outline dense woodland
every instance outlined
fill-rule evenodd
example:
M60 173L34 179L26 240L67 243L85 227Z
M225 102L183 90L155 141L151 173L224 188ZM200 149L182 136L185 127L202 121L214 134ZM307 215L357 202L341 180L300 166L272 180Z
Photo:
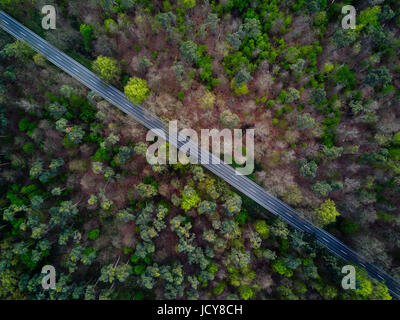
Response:
M165 120L178 120L181 128L255 128L255 171L250 178L297 210L301 215L327 230L400 281L400 77L400 5L399 1L251 0L94 0L82 1L0 0L0 7L39 35L124 92L133 103L139 103ZM298 232L198 165L150 165L145 158L147 146L145 128L50 63L23 43L0 30L0 299L356 299L391 299L385 284L369 278L364 270L357 266L357 290L342 290L342 267L348 263L332 255L309 235ZM57 9L57 30L43 30L41 9L44 4L54 4ZM341 29L341 7L351 3L357 10L356 29ZM41 268L52 264L57 270L57 290L43 290Z

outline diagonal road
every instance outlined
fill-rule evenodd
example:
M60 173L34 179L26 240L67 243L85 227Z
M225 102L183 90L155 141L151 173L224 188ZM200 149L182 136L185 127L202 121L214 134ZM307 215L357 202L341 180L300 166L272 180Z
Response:
M297 230L311 234L330 251L344 260L358 264L367 271L370 276L380 281L384 281L393 296L400 298L400 284L392 277L375 266L342 242L323 229L315 226L301 216L292 208L285 203L270 194L265 190L247 177L238 174L234 168L223 162L211 153L199 148L198 145L178 134L178 137L169 137L165 129L168 125L164 123L156 116L139 105L133 105L121 91L103 81L95 74L64 53L53 46L4 12L0 10L0 27L5 31L16 38L24 41L36 51L44 56L55 65L79 81L143 125L169 141L173 145L180 149L183 145L190 146L191 150L194 150L200 163L210 171L256 202L270 212L280 217Z

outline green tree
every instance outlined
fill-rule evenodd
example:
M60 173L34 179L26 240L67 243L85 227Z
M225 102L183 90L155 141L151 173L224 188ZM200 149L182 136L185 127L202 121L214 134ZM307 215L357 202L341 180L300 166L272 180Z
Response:
M311 92L310 103L317 105L319 105L323 103L326 99L326 93L324 88L322 87L313 88Z
M260 22L258 19L254 18L246 18L244 23L240 28L240 32L243 32L245 35L247 37L254 40L257 40L262 33L261 31L261 27Z
M364 83L372 87L377 85L384 86L390 83L392 79L392 78L389 71L386 66L382 66L379 68L370 70L364 80Z
M284 263L282 258L280 258L275 261L274 262L272 265L273 270L278 273L287 277L291 277L293 275L293 271L287 267Z
M156 19L160 24L162 28L167 29L171 28L172 25L175 24L176 20L176 17L174 13L170 11L164 13L160 13L156 15Z
M344 151L343 147L339 147L331 146L333 147L328 147L324 145L321 152L327 159L332 160L339 158L342 155L343 149Z
M348 219L344 219L341 224L340 227L341 231L347 234L350 234L355 232L358 231L359 227L358 224Z
M149 93L150 91L147 85L147 84L146 80L141 79L137 77L134 77L130 78L127 84L124 88L124 92L127 98L134 104L138 104L144 101Z
M95 240L99 237L100 233L100 230L98 229L94 229L95 230L91 230L89 233L88 231L88 238L91 240Z
M104 80L107 82L115 83L119 80L121 72L120 68L117 61L113 58L102 56L98 56L96 60L92 63L92 67L95 72Z
M307 160L303 158L298 161L300 174L305 177L311 178L315 178L318 167L316 163L313 161L307 161Z
M258 249L261 245L262 240L257 232L251 232L249 238L250 242L250 246L254 249Z
M93 28L91 25L81 24L80 27L80 31L84 38L84 41L86 50L89 50L90 48L91 43L93 39Z
M239 288L239 292L242 299L247 300L252 298L255 297L255 293L253 289L249 286L242 286Z
M114 34L118 32L118 26L116 22L113 19L109 18L104 21L104 26L106 31L111 34Z
M289 88L285 99L285 103L291 103L297 101L299 98L300 100L300 93L297 89L293 88Z
M242 204L242 200L240 196L236 194L234 194L228 198L227 199L224 204L226 211L225 211L228 216L233 216L239 213L241 209Z
M239 123L240 121L239 117L235 114L233 114L230 110L226 110L222 112L219 117L219 120L221 124L224 128L232 128L236 127Z
M212 215L215 211L217 207L217 205L215 204L217 203L205 200L201 202L200 202L198 207L198 211L200 215L201 214L205 213L209 215Z
M70 98L73 96L78 94L77 89L74 88L74 87L67 85L62 85L60 88L60 93L65 97L69 99Z
M347 47L348 46L356 41L357 37L357 33L355 30L349 29L338 28L334 35L332 39L333 39L334 44L339 48Z
M23 41L21 40L16 40L16 41L12 43L6 44L0 52L0 56L5 57L10 57L10 58L14 57L23 61L27 61L29 59L33 56L35 52L30 48L30 46Z
M78 209L76 205L71 202L73 201L62 201L59 206L53 207L49 210L51 217L49 224L50 226L54 226L58 225L62 228L67 225L67 224L71 218L76 216L78 213Z
M147 149L147 144L143 142L140 142L136 144L134 148L134 152L140 155L146 155Z
M351 71L347 65L342 65L336 72L335 77L335 81L340 84L343 84L345 87L349 89L353 89L355 85L355 74Z
M189 186L185 186L183 191L182 192L182 197L181 208L186 211L185 212L196 206L200 203L201 199L193 188Z
M257 220L254 224L255 229L258 233L263 239L267 239L269 235L269 228L265 220Z
M276 258L277 257L275 252L271 250L267 249L266 248L263 252L263 257L268 260L275 260Z
M303 114L298 116L296 124L299 129L300 130L304 130L309 129L315 126L315 119L309 113L305 113Z
M312 186L312 190L318 195L323 197L327 197L332 190L332 188L330 184L324 181L319 181Z
M250 262L251 257L250 252L243 250L239 250L235 248L232 248L230 255L230 259L233 264L240 268L243 268L249 264Z
M196 5L196 0L178 0L177 5L178 3L178 6L184 10L188 10L192 8Z
M235 77L235 84L236 88L238 88L245 84L253 79L249 72L245 69L243 68L239 70Z
M336 221L336 217L340 215L336 208L335 203L333 200L328 199L323 202L320 207L315 209L315 212L317 216L317 222L322 226L323 226L327 225Z
M67 135L66 136L67 140L73 144L80 144L85 134L85 132L80 125L76 125L75 126L67 128L66 127L66 131Z
M120 281L121 282L125 282L131 273L132 271L132 267L128 264L123 265L114 267L111 263L110 265L104 266L101 270L101 275L99 279L100 281L108 283L112 283L116 280Z
M198 51L198 47L197 44L189 40L182 43L180 47L180 52L182 56L186 61L190 63L194 63L198 61L201 57L201 56Z
M156 187L150 184L147 184L141 183L135 186L135 190L138 192L141 197L146 198L150 198L158 194L158 191Z

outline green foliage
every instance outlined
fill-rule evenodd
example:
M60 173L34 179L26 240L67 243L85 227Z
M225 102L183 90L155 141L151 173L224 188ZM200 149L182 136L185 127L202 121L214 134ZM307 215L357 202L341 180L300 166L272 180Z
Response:
M235 80L234 84L236 88L239 88L244 84L252 80L253 79L249 72L245 69L240 69L238 73L236 75L234 79Z
M66 133L67 133L66 137L67 141L68 141L74 145L80 144L85 134L85 132L82 128L81 126L75 125L77 126L70 127L66 129Z
M239 213L241 209L242 203L242 199L239 195L235 194L234 194L228 198L227 199L224 204L225 209L226 209L225 213L229 216L233 216Z
M400 146L400 132L398 132L394 134L392 138L392 142L395 146L396 145Z
M160 13L156 15L156 20L160 23L161 27L167 29L167 30L172 27L171 26L175 24L176 20L176 16L173 12L169 11L168 11L164 13Z
M197 54L198 58L195 57L196 55L193 56L196 67L200 70L200 77L202 82L207 84L207 89L211 89L219 84L219 79L213 77L212 70L212 56L208 55L206 50L206 46L199 46L197 49Z
M132 271L131 265L127 264L123 265L114 267L112 264L104 266L101 270L101 275L99 279L101 281L107 283L112 283L116 280L120 281L121 282L125 282L128 278Z
M91 25L81 24L80 27L80 32L83 36L84 38L84 42L86 50L89 50L90 48L91 43L93 39L93 28Z
M385 86L389 84L392 80L392 78L389 71L386 66L382 66L379 68L370 70L364 80L364 83L370 86Z
M93 229L95 230L91 230L89 233L88 231L88 235L87 235L90 240L95 240L99 237L100 233L100 230L98 229Z
M70 219L74 217L78 214L78 210L76 204L73 204L72 201L62 201L59 206L54 207L50 208L49 213L50 211L51 217L49 224L51 226L55 226L57 225L61 227L61 228L65 226L70 220Z
M365 10L361 11L357 18L357 31L362 31L365 27L370 26L378 26L379 24L378 16L381 12L381 10L380 6L375 6L370 8L366 8Z
M343 150L344 150L343 147L337 147L333 146L331 147L323 146L322 150L321 152L323 156L330 160L333 160L338 158L341 157Z
M347 234L351 234L358 231L359 227L358 224L348 219L344 219L340 225L340 227L341 231Z
M34 153L35 149L36 148L34 143L30 142L29 142L25 144L24 144L22 148L25 153L29 155L32 155Z
M201 55L199 53L197 44L189 40L182 43L180 47L180 52L182 56L186 61L190 63L194 63L198 61L201 57Z
M249 238L251 248L256 249L258 249L261 245L262 240L257 232L251 232Z
M327 197L332 190L332 188L330 184L324 181L319 181L312 186L312 190L318 195L322 197Z
M355 74L351 71L347 65L342 65L336 72L335 77L335 81L340 84L342 84L348 89L354 89L355 85Z
M338 28L333 37L333 41L338 48L343 48L348 46L356 41L357 37L357 33L356 31L352 29L348 29Z
M154 185L150 184L147 184L141 183L137 185L136 184L135 189L141 197L146 198L150 198L158 194L158 190L157 189Z
M224 281L220 281L213 289L213 293L216 295L221 295L224 291L226 287L226 283Z
M47 108L51 116L56 119L61 119L59 118L63 117L67 110L65 106L62 105L57 102L50 104Z
M193 188L189 186L185 186L185 187L181 194L182 194L182 198L181 207L186 212L190 210L191 208L196 207L200 203L201 199Z
M212 215L215 211L217 207L217 204L214 202L204 200L199 203L198 210L199 214L201 214L205 213L209 215Z
M113 19L109 18L104 21L104 26L106 31L112 34L117 32L118 30L118 26L116 22Z
M242 250L239 250L235 248L232 248L230 256L230 261L235 265L240 268L243 268L249 264L250 262L251 257L250 252Z
M303 158L298 161L300 174L305 177L310 178L315 178L318 167L316 163L313 161L307 161L307 160Z
M230 110L226 110L222 112L219 117L219 120L221 124L224 128L232 128L236 127L239 123L240 121L239 117L235 114L233 114Z
M18 59L22 60L22 62L26 62L33 56L35 52L32 50L30 46L21 40L16 40L16 41L12 43L6 44L0 52L0 56L4 58L4 57L8 57L10 58L14 57Z
M27 134L31 133L37 126L37 123L35 122L30 122L30 121L26 116L19 121L18 127L20 131L27 132Z
M269 228L265 220L258 220L254 223L254 227L255 229L263 239L267 239L269 235Z
M336 209L335 202L329 199L324 201L324 203L322 203L320 207L315 209L315 212L317 216L317 221L319 225L323 226L327 225L336 221L336 217L340 215L340 214Z
M286 266L281 258L280 258L276 260L272 265L273 270L278 273L287 277L291 277L293 275L293 271Z
M316 105L319 106L325 102L326 100L326 93L324 88L322 87L319 87L312 89L311 93L310 102L311 103Z
M275 252L271 250L267 249L265 249L262 253L263 257L268 260L275 260L276 258L277 257Z
M133 270L136 275L141 275L145 272L146 268L146 266L141 264L140 265L136 265Z
M184 92L180 91L179 93L178 91L177 97L179 100L183 100L185 95Z
M110 159L111 161L111 156L109 152L106 148L99 148L94 155L94 156L91 157L92 160L99 162L108 162Z
M100 75L101 78L107 82L115 83L119 80L121 71L117 61L113 58L111 58L103 56L98 56L96 60L93 63L92 67L95 72Z
M312 128L315 126L315 120L309 113L305 113L303 114L298 116L296 124L299 129L300 130L304 130Z
M231 88L236 96L240 96L245 95L249 93L249 90L246 83L243 82L240 86L237 86L236 81L236 79L232 79L231 84Z
M178 0L177 2L178 6L184 10L188 10L192 8L196 5L196 0Z
M247 300L251 299L251 298L255 297L255 293L253 289L249 286L243 286L239 288L239 292L242 299Z

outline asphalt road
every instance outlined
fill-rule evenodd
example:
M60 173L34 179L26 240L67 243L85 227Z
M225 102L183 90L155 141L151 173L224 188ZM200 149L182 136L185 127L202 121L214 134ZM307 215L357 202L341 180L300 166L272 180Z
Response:
M313 234L319 242L326 246L326 248L349 263L356 263L365 269L370 276L380 281L385 281L390 293L400 299L400 284L392 277L378 268L328 232L315 226L301 216L292 208L282 201L271 195L267 191L245 176L239 175L234 168L225 163L215 164L219 159L207 151L199 149L198 145L189 141L190 146L196 153L200 163L208 162L202 165L244 194L272 213L280 217L297 230ZM15 38L23 40L35 50L45 56L48 60L95 92L149 129L153 129L158 134L167 138L169 142L179 148L187 142L183 136L177 139L169 139L166 129L168 125L164 123L156 116L139 105L134 105L127 99L123 93L114 87L103 82L99 77L76 61L47 42L4 12L0 10L0 27ZM210 161L204 161L204 157Z

